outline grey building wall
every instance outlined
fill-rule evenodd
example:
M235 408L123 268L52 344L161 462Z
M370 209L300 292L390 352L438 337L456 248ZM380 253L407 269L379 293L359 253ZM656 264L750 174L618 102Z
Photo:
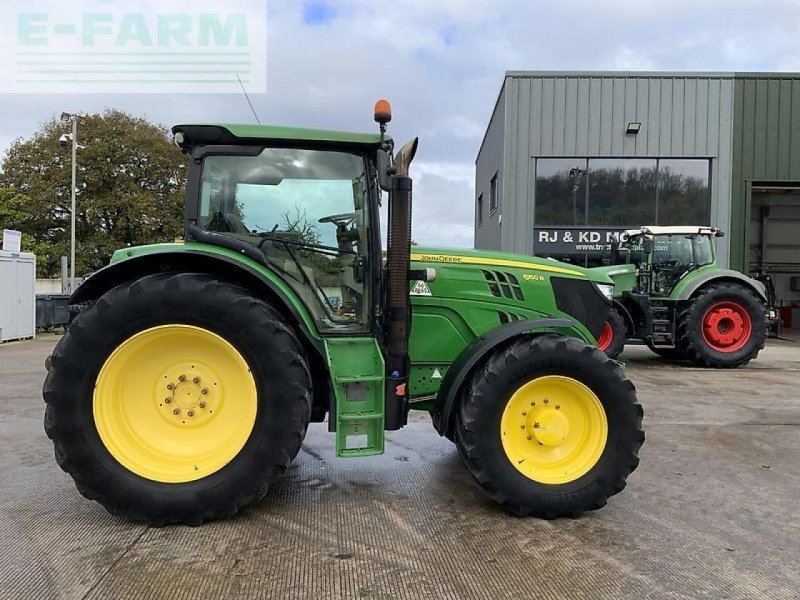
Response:
M493 165L501 165L501 197L499 235L495 232L476 227L476 247L531 254L533 250L535 158L553 157L652 158L708 158L712 160L711 201L711 224L727 229L730 225L730 192L732 149L733 73L639 73L529 72L513 71L507 73L486 139L476 162L476 196L488 187L487 176ZM727 238L722 238L718 247L721 265L727 263L729 252ZM628 122L642 122L639 135L624 135ZM498 132L503 133L502 157L496 158ZM502 119L502 127L493 122Z
M733 181L731 201L733 215L730 229L732 248L732 266L745 272L752 257L748 255L748 246L754 242L748 232L751 216L750 191L752 182L786 183L800 186L800 73L737 73L735 81L733 163Z
M476 213L475 218L476 223L474 244L476 248L491 249L500 249L502 244L501 235L501 222L502 208L506 197L503 191L504 171L505 98L505 85L503 85L493 112L476 161L475 200ZM498 177L498 210L490 215L489 202L489 193L490 181L496 172ZM477 212L477 199L483 195L483 212L481 226L477 226L479 219Z

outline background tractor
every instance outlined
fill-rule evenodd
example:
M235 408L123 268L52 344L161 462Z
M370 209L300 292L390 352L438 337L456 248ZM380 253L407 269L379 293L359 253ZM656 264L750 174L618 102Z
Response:
M393 143L384 133L392 114L385 100L375 106L380 135L263 126L183 125L173 128L176 143L191 157L185 203L185 242L119 249L108 266L89 277L69 300L78 313L52 355L43 393L47 405L45 427L59 464L72 476L80 492L116 514L157 524L201 522L232 515L261 496L297 454L309 423L327 421L339 457L358 457L383 453L385 431L403 428L410 408L430 412L436 431L454 441L482 489L513 513L552 518L598 508L624 487L643 439L642 412L633 387L618 365L594 346L610 310L613 284L605 274L537 258L495 253L411 247L411 163L418 143L415 139L393 156ZM379 215L382 192L388 192L388 242L384 262Z
M598 341L598 346L614 359L621 353L627 340L642 340L654 352L667 358L687 359L700 366L733 368L744 365L756 357L765 344L768 319L775 309L767 309L768 300L763 284L738 272L717 267L714 238L724 235L719 229L707 227L652 227L624 231L613 248L612 266L595 268L615 280L614 305Z

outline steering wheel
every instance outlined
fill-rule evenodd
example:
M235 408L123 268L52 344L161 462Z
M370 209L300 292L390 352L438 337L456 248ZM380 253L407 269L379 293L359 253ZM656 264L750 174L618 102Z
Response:
M352 212L353 213L344 213L326 216L319 219L318 223L331 223L339 227L347 228L354 224L356 220L356 213Z

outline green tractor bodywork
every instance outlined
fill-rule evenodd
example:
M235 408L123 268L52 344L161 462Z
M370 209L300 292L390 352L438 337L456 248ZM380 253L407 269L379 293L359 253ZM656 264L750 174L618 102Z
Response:
M437 429L442 435L450 435L457 391L475 365L497 342L509 340L524 333L555 333L593 344L607 312L612 280L603 274L546 259L498 252L412 247L411 269L436 271L433 281L409 282L412 311L412 325L409 342L410 369L408 387L409 408L431 412ZM309 347L318 355L320 372L326 372L323 389L333 396L315 398L315 420L322 421L329 410L337 433L337 454L344 457L380 454L383 450L384 365L380 348L372 334L345 337L318 330L311 310L284 279L265 264L233 249L196 242L181 242L126 248L114 253L109 267L94 274L74 295L71 302L78 305L95 300L112 287L156 270L181 269L220 275L274 297L297 323ZM457 370L447 377L454 364ZM358 401L347 401L356 394Z
M763 345L763 334L769 314L767 294L763 283L735 271L718 268L714 238L724 235L718 229L709 227L649 227L623 232L614 247L612 265L595 268L596 272L608 275L614 282L614 308L600 340L600 347L614 357L620 353L625 340L642 340L657 353L674 358L687 358L707 366L739 366L754 358ZM708 295L718 296L716 303L711 303L697 323L688 323L688 311L699 297Z
M513 512L551 517L599 507L622 488L642 442L641 413L633 387L616 364L594 348L611 308L613 280L604 273L535 257L457 249L424 248L411 245L411 180L407 172L416 149L416 139L393 156L393 142L384 135L387 113L375 110L382 134L372 135L266 126L186 125L174 127L175 142L191 157L186 195L184 239L172 243L126 248L114 253L110 265L89 277L71 296L73 324L53 355L43 394L48 403L47 432L54 440L62 467L84 482L92 481L86 461L71 462L73 438L59 429L65 404L83 409L91 381L75 382L79 348L104 327L126 329L129 321L139 319L127 334L110 331L103 339L109 348L94 350L99 340L79 352L100 353L92 364L103 365L98 380L135 382L138 362L113 361L118 348L133 348L126 356L136 356L137 331L150 324L144 333L167 349L170 331L218 347L234 373L237 353L195 323L240 341L245 357L261 352L298 381L277 381L310 410L304 417L280 398L258 398L260 410L285 410L296 415L298 429L262 434L287 436L286 448L273 447L281 470L296 453L308 422L326 422L336 437L336 456L351 457L383 453L385 431L404 427L409 409L428 411L439 434L456 441L474 475L485 444L500 444L500 418L513 419L494 402L505 398L527 408L514 417L513 441L502 440L507 456L523 456L492 471L505 481L482 485ZM206 383L176 371L157 375L153 403L161 417L186 427L210 408L198 391ZM121 508L99 479L94 495L112 512L158 522L198 522L237 511L248 499L222 497L206 515L186 517L191 508ZM226 310L219 305L241 297L230 310L242 319L264 320L276 339L266 339L247 329L249 323L212 323L225 320ZM110 422L100 437L116 460L133 443ZM192 475L165 474L158 463L141 471L156 481L191 481ZM388 245L383 251L379 215L382 192L388 192ZM95 406L127 419L121 399L95 397ZM254 472L241 486L254 486L248 498L260 495L272 476ZM180 286L196 291L187 299L188 331L174 298ZM580 460L573 464L548 449L564 442ZM559 508L546 499L550 482L562 482ZM94 425L86 422L87 444L99 444ZM530 373L539 395L522 385L522 372ZM256 370L250 366L255 385L270 386ZM153 294L163 294L168 305L161 311ZM529 467L535 479L516 480ZM174 396L176 389L186 390L186 400ZM256 428L275 426L256 420ZM498 397L485 395L496 386Z

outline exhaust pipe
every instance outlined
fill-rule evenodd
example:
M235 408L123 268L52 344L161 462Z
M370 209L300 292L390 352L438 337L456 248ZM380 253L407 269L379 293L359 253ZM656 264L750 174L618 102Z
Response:
M403 146L393 161L395 172L391 177L388 210L387 266L384 304L385 340L387 350L386 367L385 430L399 429L407 423L408 403L408 392L407 387L410 368L408 352L408 342L410 331L411 311L408 285L410 261L412 203L412 180L409 176L409 168L417 150L418 137Z

